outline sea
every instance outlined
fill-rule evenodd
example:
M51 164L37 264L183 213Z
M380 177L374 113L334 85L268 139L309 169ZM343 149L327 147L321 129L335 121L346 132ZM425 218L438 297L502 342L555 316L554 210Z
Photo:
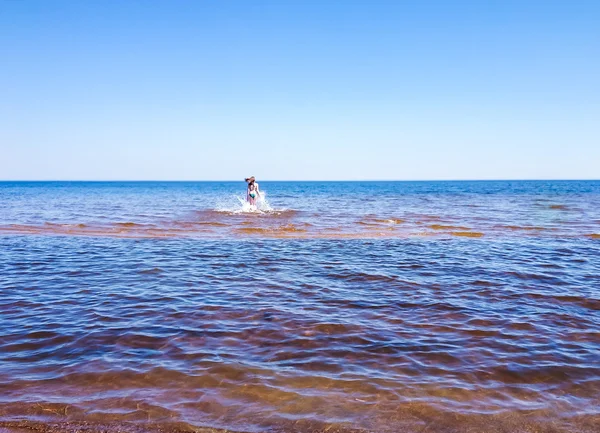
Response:
M259 181L263 196L256 209L245 203L245 182L0 182L0 432L278 432L282 433L571 432L600 432L600 181L281 182Z

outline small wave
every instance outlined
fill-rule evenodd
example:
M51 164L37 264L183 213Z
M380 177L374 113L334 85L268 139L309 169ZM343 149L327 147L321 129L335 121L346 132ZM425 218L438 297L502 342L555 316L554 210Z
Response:
M123 223L115 223L115 226L120 227L129 228L138 227L142 227L145 225L132 222L125 222Z
M286 233L303 233L307 231L305 228L299 227L292 224L287 225L279 227L277 230L278 231Z
M263 234L272 233L271 229L256 227L243 227L235 230L235 232L242 234Z
M171 224L172 227L183 230L191 230L206 229L212 227L227 227L231 225L225 222L215 221L210 220L208 221L177 221Z
M450 234L454 236L465 237L470 237L475 238L482 237L485 235L481 232L463 231L459 231L461 232L451 232Z
M405 220L401 219L376 219L375 222L390 224L401 224L405 222Z
M202 221L197 223L197 224L204 226L223 227L227 227L228 225L229 224L213 221Z
M371 227L379 225L374 222L368 221L358 221L357 224L359 225Z
M155 268L140 270L139 273L142 274L158 274L163 273L163 270L161 268L155 267Z
M276 236L282 234L301 234L307 232L306 228L296 226L292 224L282 226L274 227L243 227L235 229L236 233L245 234L267 234Z
M469 227L460 226L446 225L437 224L433 224L428 227L434 230L454 230L469 231Z
M384 225L392 225L401 224L405 222L406 221L402 219L386 218L388 219L382 218L365 218L359 221L358 220L358 224L367 226Z
M123 223L115 223L115 226L124 227L134 227L138 225L138 224L131 222L127 222Z
M409 216L409 217L419 222L431 222L429 223L435 222L439 222L443 221L443 217L436 215L422 214L416 213L412 213L407 215Z
M498 225L497 228L510 230L515 231L542 231L547 230L547 228L535 226L528 226L506 225Z

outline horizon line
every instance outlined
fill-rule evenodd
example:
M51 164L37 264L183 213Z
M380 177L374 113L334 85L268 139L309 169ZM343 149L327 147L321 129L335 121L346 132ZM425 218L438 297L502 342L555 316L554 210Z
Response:
M293 179L289 180L271 179L261 179L260 182L359 182L491 182L514 181L600 181L600 178L521 178L489 179L470 179L466 178L464 179L331 179L327 180L315 179ZM244 179L239 180L231 179L222 180L200 179L189 180L181 179L171 179L167 180L157 179L0 179L0 182L32 182L94 182L98 183L103 182L119 182L123 183L128 182L170 182L174 183L193 182L244 182Z

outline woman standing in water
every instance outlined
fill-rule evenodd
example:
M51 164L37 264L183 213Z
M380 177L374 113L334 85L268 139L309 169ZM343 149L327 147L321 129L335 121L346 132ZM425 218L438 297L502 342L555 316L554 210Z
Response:
M244 180L248 183L247 188L247 199L248 203L252 205L256 205L256 201L260 196L259 186L257 182L255 182L255 178L256 177L252 176Z

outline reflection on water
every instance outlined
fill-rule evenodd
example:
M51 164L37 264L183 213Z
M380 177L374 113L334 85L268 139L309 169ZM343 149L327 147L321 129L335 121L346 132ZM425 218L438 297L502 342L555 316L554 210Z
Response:
M189 186L124 186L125 204L115 186L4 186L0 248L0 431L186 431L202 426L248 432L527 432L598 432L600 423L600 258L598 193L573 184L568 194L538 194L525 188L513 194L479 191L449 199L454 183L432 191L393 198L393 186L372 186L370 206L344 206L346 186L314 186L316 191L283 190L291 202L279 203L271 190L271 212L249 214L213 208L188 209L196 191ZM287 206L300 196L311 202L304 209ZM121 209L101 212L99 203L111 202ZM153 215L149 203L163 203ZM167 207L169 187L176 200ZM66 207L56 208L55 195Z

